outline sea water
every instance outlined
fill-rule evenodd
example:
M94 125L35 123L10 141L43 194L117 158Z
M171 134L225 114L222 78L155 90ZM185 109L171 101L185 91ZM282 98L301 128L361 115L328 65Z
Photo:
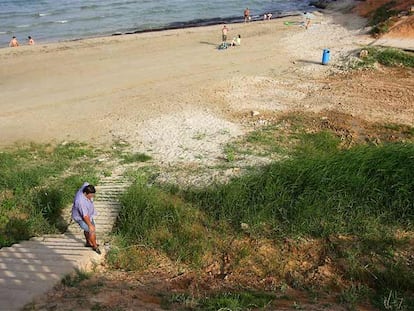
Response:
M21 44L26 44L28 35L33 37L37 43L53 42L116 34L127 33L193 26L239 22L243 21L243 12L245 8L249 7L253 20L258 19L266 12L270 12L276 17L299 13L309 9L309 0L251 0L247 1L235 0L220 1L215 0L95 0L0 0L0 47L7 47L12 36L16 36Z

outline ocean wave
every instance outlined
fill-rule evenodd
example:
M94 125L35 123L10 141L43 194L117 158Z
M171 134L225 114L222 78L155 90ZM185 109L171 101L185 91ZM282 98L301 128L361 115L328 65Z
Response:
M42 17L51 15L51 13L38 13L37 15L38 17Z
M15 27L20 28L26 28L31 26L31 24L24 24L22 25L18 25Z
M84 5L80 6L81 11L82 10L93 9L99 8L99 5L93 4L91 5Z
M57 20L59 21L54 21L54 23L56 23L63 24L68 23L68 20Z
M123 5L136 4L136 1L115 1L111 3L110 2L109 6L116 6Z

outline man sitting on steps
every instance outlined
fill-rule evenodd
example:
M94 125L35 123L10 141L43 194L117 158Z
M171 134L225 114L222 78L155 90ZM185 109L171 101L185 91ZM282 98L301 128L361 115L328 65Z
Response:
M97 214L94 207L93 198L96 192L95 187L86 182L82 186L77 192L74 199L72 209L72 219L75 220L84 231L86 242L85 247L91 247L96 253L101 254L101 252L99 248L96 239L96 231L95 227L94 218Z

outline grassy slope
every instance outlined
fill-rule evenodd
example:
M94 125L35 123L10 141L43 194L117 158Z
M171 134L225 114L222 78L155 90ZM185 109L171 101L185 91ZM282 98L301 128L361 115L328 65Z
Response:
M295 133L296 147L288 152L289 158L258 169L254 173L231 180L228 184L216 185L203 189L178 190L176 186L167 190L154 186L148 188L146 177L140 178L123 197L124 208L120 216L118 232L126 245L140 243L165 254L177 263L184 263L196 271L205 271L217 265L216 275L232 275L234 286L256 287L255 280L272 277L292 288L312 289L316 287L335 295L351 308L368 299L383 307L383 298L392 294L396 301L402 297L406 308L413 307L414 274L406 255L411 253L411 239L400 233L411 232L414 219L413 181L411 174L414 170L414 143L386 143L380 146L364 145L348 149L341 148L341 141L333 134L325 131L307 135L299 130ZM111 254L110 261L114 266L129 269L142 268L142 262L137 265L130 252L117 249ZM269 127L269 135L264 135L267 145L273 134L276 144L280 143L276 127ZM319 271L322 267L330 271L331 277L316 276L309 271ZM409 141L413 140L413 129L404 129ZM210 304L206 301L200 301L197 309ZM307 262L311 267L303 270L303 262ZM269 261L269 255L276 261ZM328 260L330 264L320 264Z
M395 23L399 20L398 15L401 11L409 11L411 6L414 5L413 1L407 0L369 0L358 3L356 10L359 15L369 18L369 25L373 27L372 30L372 34L376 35L380 35L388 32Z
M48 145L39 145L21 146L8 150L0 151L0 247L12 244L21 240L27 239L33 236L48 233L55 233L64 231L67 224L61 214L62 209L70 203L76 190L83 182L87 180L93 183L97 181L96 173L93 163L93 151L85 146L74 144L67 144L53 147Z

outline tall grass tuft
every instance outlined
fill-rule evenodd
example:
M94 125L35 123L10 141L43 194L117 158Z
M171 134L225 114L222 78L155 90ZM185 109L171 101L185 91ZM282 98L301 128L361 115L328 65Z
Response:
M230 222L237 231L243 221L263 231L264 227L272 235L311 235L317 237L326 237L332 234L353 234L364 235L375 234L393 225L401 225L409 229L414 220L414 200L413 196L414 182L411 175L414 170L414 144L392 144L379 147L361 146L348 150L340 150L332 147L332 140L328 138L325 152L321 151L320 134L300 149L293 157L288 160L271 164L255 174L236 179L225 185L217 185L204 190L191 190L184 192L184 197L198 206L216 220Z
M48 145L36 145L20 146L13 149L4 150L0 152L0 247L8 245L33 236L45 233L63 232L67 225L62 217L61 212L64 207L70 203L76 190L83 181L87 180L91 182L97 182L95 170L91 160L93 153L91 149L82 145L70 143L65 145L52 146Z
M142 177L137 180L123 196L121 200L123 207L120 213L117 224L118 232L127 239L128 243L132 244L137 243L142 243L162 250L175 260L195 264L200 264L204 250L209 248L206 228L202 224L204 220L203 216L198 210L187 204L177 197L170 196L165 192L155 187L148 187L146 179Z
M240 291L238 292L231 292L219 293L210 297L206 297L199 302L198 309L207 311L224 310L263 310L270 305L275 298L275 296L271 294L267 293Z

